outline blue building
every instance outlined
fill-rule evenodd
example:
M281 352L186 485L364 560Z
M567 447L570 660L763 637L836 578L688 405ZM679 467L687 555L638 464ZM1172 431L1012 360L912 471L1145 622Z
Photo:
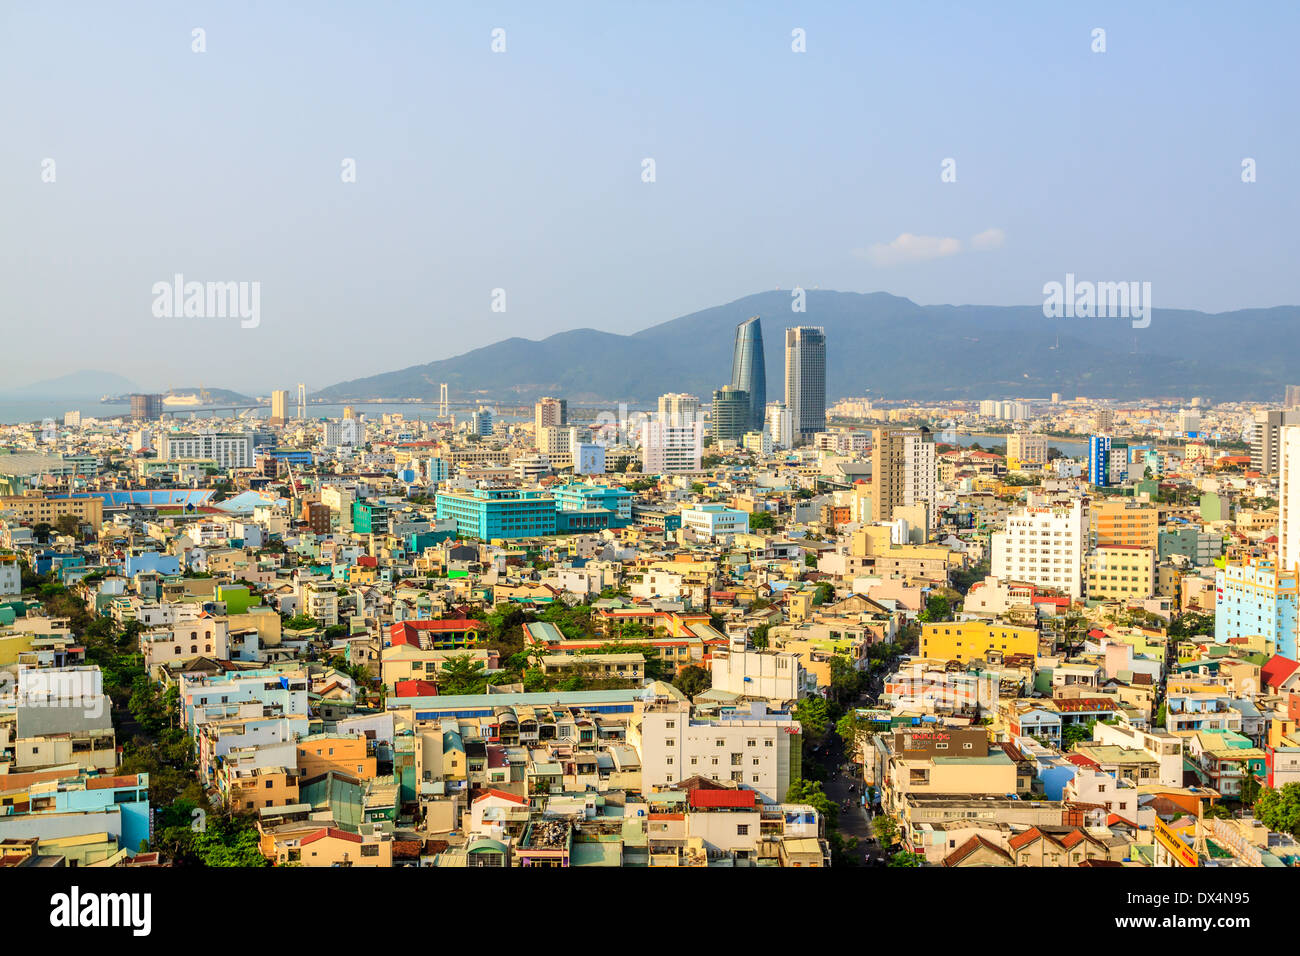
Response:
M731 386L747 393L749 405L749 422L747 430L762 431L765 426L766 404L766 375L764 350L760 318L755 316L738 325L736 329Z
M312 452L308 450L280 448L274 448L269 453L270 457L278 460L287 462L293 466L311 466L313 459Z
M124 570L128 578L140 573L149 572L165 575L177 575L181 573L179 556L168 554L163 554L156 552L145 552L126 557Z
M1109 436L1095 435L1089 438L1088 475L1088 482L1098 487L1105 487L1124 484L1128 477L1128 457L1129 449L1127 443L1113 442Z
M557 526L557 510L555 497L546 492L515 489L481 488L466 492L439 492L436 497L436 516L439 521L455 519L459 535L486 540L555 535Z
M482 437L487 437L493 435L494 421L494 412L487 408L480 408L471 415L470 433Z
M1216 572L1215 639L1218 644L1233 638L1262 635L1276 643L1276 654L1295 661L1297 652L1297 607L1300 596L1300 572L1280 570L1275 562L1265 560L1231 563Z
M634 493L623 488L577 483L570 483L552 489L559 511L571 512L602 510L611 513L607 526L616 528L630 525L632 521L632 503L636 497Z

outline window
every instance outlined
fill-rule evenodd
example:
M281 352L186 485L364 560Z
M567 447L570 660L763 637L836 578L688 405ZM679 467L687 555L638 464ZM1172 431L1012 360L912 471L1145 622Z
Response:
M749 831L749 824L737 824L737 836L747 836Z

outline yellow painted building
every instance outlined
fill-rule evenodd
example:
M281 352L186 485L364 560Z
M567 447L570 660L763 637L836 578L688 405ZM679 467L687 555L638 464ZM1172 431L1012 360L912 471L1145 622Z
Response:
M1088 555L1085 568L1086 596L1088 600L1112 600L1143 599L1151 597L1155 591L1155 551L1149 547L1117 546L1099 547Z
M993 623L967 621L963 622L945 622L922 625L919 656L946 661L953 660L965 662L986 657L989 651L997 651L1004 655L1019 654L1038 656L1038 632L1036 628L1015 626Z
M66 514L74 515L80 522L98 527L103 522L103 502L99 497L72 498L51 498L36 495L0 496L0 511L11 511L17 514L21 520L37 523L55 524L59 518Z

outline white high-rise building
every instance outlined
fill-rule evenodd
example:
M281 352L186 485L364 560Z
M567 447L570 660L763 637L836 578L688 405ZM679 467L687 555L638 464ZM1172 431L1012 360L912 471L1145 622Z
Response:
M792 428L790 412L784 402L771 402L766 407L766 427L772 443L775 448L786 449L791 447L793 443Z
M927 507L927 520L931 528L935 525L937 497L937 468L936 447L933 434L926 430L907 431L904 436L904 482L903 505L908 506L923 504Z
M1047 464L1048 444L1047 439L1043 434L1024 432L1014 432L1008 435L1007 446L1007 458L1016 460L1021 463Z
M1008 517L1006 529L992 534L991 574L1001 580L1031 583L1040 587L1060 589L1074 599L1081 599L1084 557L1087 535L1087 515L1084 500L1076 500L1067 505L1027 507Z
M658 401L658 411L660 419L672 425L683 426L701 419L701 400L696 396L684 393L669 393L661 396Z
M641 426L640 438L642 449L642 472L648 474L668 474L700 471L703 443L703 422L698 420L682 425L667 423L661 416L645 422Z
M1279 430L1278 456L1280 477L1279 530L1278 556L1283 570L1289 571L1300 567L1300 425L1284 425Z
M335 421L325 421L323 444L331 448L353 447L357 444L358 430L358 424L354 418Z

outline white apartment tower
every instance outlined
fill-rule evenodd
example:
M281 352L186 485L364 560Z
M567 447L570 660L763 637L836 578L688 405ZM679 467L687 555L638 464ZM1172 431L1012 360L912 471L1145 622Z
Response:
M696 396L684 393L669 393L661 396L658 401L658 411L660 420L673 425L687 425L700 419L701 407L700 399Z
M1300 567L1300 425L1285 425L1280 428L1278 447L1280 501L1279 514L1278 556L1282 569L1289 571Z
M642 450L642 471L647 474L668 474L699 471L701 467L704 425L699 419L683 425L671 424L660 418L642 423L640 435Z
M1005 530L992 533L991 575L1001 580L1031 583L1040 587L1060 589L1074 599L1081 598L1088 515L1083 500L1076 500L1067 505L1027 507L1008 517Z
M792 425L790 412L784 402L771 402L766 407L766 427L774 448L787 449L793 446Z

